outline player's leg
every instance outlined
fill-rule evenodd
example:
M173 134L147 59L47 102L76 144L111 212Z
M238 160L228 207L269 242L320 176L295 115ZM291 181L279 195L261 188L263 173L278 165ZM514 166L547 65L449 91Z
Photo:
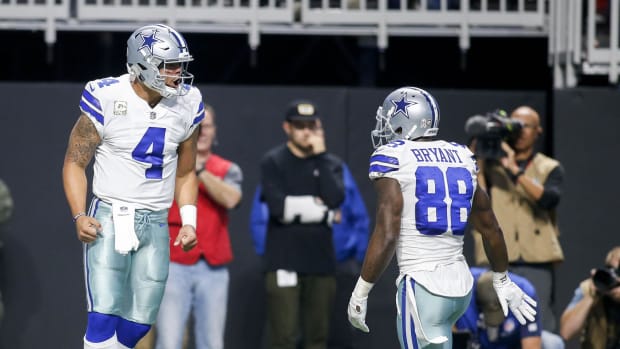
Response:
M465 312L471 297L471 292L463 297L444 297L433 294L409 277L404 277L399 286L397 296L400 311L397 320L397 326L401 348L409 349L416 347L431 349L452 349L452 325ZM434 340L443 337L449 339L441 343L430 343ZM408 298L412 293L415 301ZM416 335L416 325L419 329Z
M195 299L193 311L194 317L194 335L196 342L196 348L213 349L224 349L224 335L227 312L229 277L229 272L227 267L211 267L203 258L195 265L200 271L196 273L196 284Z
M117 337L119 345L119 348L123 349L128 348L134 348L138 342L150 329L152 325L138 323L124 319L120 318L118 322L117 329Z
M115 332L118 321L118 317L113 315L102 314L94 312L90 312L88 315L88 323L86 333L84 337L84 349L117 349L117 340Z
M155 336L156 331L155 326L152 326L151 328L143 338L136 344L135 349L154 349L155 347Z
M118 332L118 340L131 349L143 335L148 331L148 327L154 323L163 297L169 264L169 238L167 222L167 210L157 211L137 210L135 220L136 235L140 241L140 245L137 251L131 253L132 263L128 276L129 292L133 297L126 302L121 317L136 325L128 326L131 331L124 331L122 336ZM141 334L140 338L135 337ZM147 330L142 332L143 328Z
M116 344L115 328L124 302L125 282L125 276L129 267L129 257L118 254L114 249L114 227L112 221L112 213L111 206L95 198L91 204L89 215L94 216L102 226L97 238L94 242L84 245L84 267L87 303L89 312L86 332L84 340L86 348L113 348Z
M102 342L93 343L85 339L84 340L84 349L118 349L118 343L115 335L112 337Z
M266 275L266 286L267 308L269 331L272 349L295 349L298 327L299 305L299 285L282 287L278 285L276 272L268 272Z
M301 310L304 345L305 349L326 349L327 345L329 328L329 322L331 315L331 310L336 292L336 281L334 276L312 276L305 276L301 278Z

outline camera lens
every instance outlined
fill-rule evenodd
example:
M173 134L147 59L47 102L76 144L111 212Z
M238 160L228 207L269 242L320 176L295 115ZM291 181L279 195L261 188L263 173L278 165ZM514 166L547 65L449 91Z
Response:
M606 292L618 285L615 275L608 270L604 269L596 269L595 273L592 278L594 284L597 290L602 292Z

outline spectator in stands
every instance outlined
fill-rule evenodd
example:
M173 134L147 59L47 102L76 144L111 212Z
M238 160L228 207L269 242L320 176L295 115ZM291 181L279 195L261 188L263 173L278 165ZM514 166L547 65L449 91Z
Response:
M591 276L581 282L575 290L573 298L562 314L560 325L560 334L566 341L580 334L581 349L616 349L620 347L620 246L616 246L609 251L605 259L605 268L591 271Z
M528 320L526 324L521 325L510 311L507 317L503 313L497 295L492 285L492 274L488 269L472 267L470 269L474 278L474 286L472 292L472 300L463 316L456 323L455 328L459 331L467 331L470 335L470 347L485 349L508 349L512 348L531 349L564 349L562 337L541 329L540 315L536 313L534 321ZM516 285L532 298L538 300L534 287L528 280L513 273L508 272L510 277Z
M292 103L286 113L282 128L288 137L288 142L267 152L260 162L260 174L263 197L269 212L264 258L266 270L266 281L268 324L270 335L270 348L287 349L296 349L298 323L301 318L303 348L326 349L331 309L336 290L335 271L335 257L332 235L332 225L336 211L344 201L345 195L342 170L342 160L327 152L323 133L320 129L318 110L312 102L299 100Z
M479 159L478 163L480 167L479 184L488 190L495 213L504 233L509 259L511 271L528 279L534 286L540 299L539 308L542 318L543 329L554 332L557 326L552 307L555 293L555 266L564 259L563 252L560 246L556 210L561 198L564 169L558 161L535 150L535 144L542 131L539 114L529 106L521 106L514 110L510 117L521 122L523 128L513 141L501 143L505 156L498 159L490 158ZM475 247L475 259L477 264L487 264L482 241L480 234L474 234L476 242Z

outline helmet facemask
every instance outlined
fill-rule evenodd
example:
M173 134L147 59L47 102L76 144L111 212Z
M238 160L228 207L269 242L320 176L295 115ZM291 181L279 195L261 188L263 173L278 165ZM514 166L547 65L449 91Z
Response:
M393 129L389 121L389 117L384 114L382 106L379 106L376 113L376 124L375 128L371 133L371 138L373 143L373 147L377 148L385 144L387 144L393 140L398 138L399 134Z

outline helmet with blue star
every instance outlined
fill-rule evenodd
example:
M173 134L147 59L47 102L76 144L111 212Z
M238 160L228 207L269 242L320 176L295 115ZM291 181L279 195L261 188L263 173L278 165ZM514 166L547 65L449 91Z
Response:
M375 148L397 139L414 140L422 138L433 137L437 135L440 116L438 104L433 96L425 90L415 87L402 87L389 93L377 110L376 117L377 122L374 130L371 131L371 137Z
M127 68L133 79L137 79L149 88L158 92L164 97L169 98L186 94L190 89L193 82L193 75L187 71L188 63L194 59L190 54L185 40L181 34L171 27L161 24L142 26L133 32L127 42ZM167 86L166 78L171 81Z

